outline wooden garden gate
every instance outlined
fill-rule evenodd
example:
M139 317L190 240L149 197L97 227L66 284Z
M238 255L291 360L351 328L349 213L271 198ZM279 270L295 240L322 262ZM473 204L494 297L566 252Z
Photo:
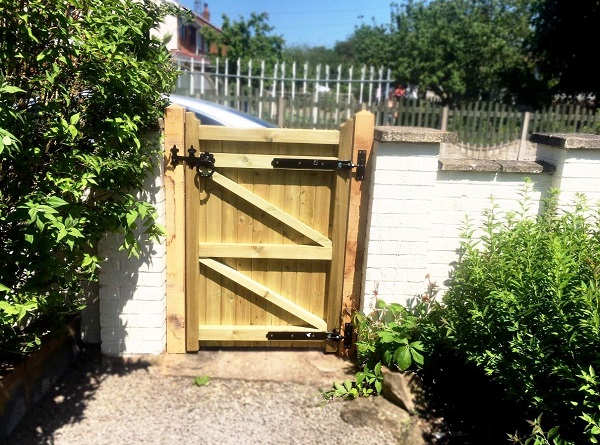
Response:
M352 179L364 171L365 160L357 162L354 119L347 122L339 130L245 129L201 125L193 113L185 113L180 107L172 106L167 109L165 124L165 175L167 202L167 352L197 351L201 346L320 346L337 347L337 343L323 340L329 335L333 337L344 321L343 310L349 304L343 297L346 244ZM372 141L372 126L366 125L367 139ZM360 154L365 159L371 151L369 144Z

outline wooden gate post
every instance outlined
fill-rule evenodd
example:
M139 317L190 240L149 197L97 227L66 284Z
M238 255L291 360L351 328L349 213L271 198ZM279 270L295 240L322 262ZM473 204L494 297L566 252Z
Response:
M344 323L351 322L353 313L360 309L363 265L366 237L370 184L372 173L372 159L371 155L374 137L375 115L367 111L362 111L355 114L354 119L354 129L352 151L352 161L356 162L359 150L367 150L366 158L365 179L361 181L352 180L350 186L350 200L349 204L344 271L344 278L342 290L342 313L341 328L343 329ZM352 355L356 349L347 350L340 348L340 355Z
M185 109L174 104L166 108L164 131L164 159L166 207L166 233L167 289L166 305L167 323L167 353L186 353L185 320L185 223L184 168L175 169L170 163L171 155L170 150L175 144L182 152L185 142Z

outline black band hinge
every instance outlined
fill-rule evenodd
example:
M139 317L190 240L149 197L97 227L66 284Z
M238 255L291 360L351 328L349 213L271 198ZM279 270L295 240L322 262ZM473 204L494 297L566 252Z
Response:
M318 341L343 342L343 347L346 349L350 349L353 343L354 327L352 323L346 323L345 322L343 336L339 329L335 329L331 332L312 332L290 331L278 331L268 332L266 336L268 340L277 341Z
M361 181L365 179L366 163L366 150L359 150L357 156L357 163L355 164L348 160L323 159L293 158L274 158L271 163L272 167L276 169L313 170L350 170L356 168L356 180Z

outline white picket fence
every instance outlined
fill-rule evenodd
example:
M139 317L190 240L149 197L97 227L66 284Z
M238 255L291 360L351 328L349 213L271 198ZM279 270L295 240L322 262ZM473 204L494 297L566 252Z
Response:
M343 66L332 67L327 65L310 66L308 62L301 64L295 63L277 62L272 67L267 67L264 61L256 62L252 60L243 62L239 59L234 61L217 58L213 61L202 59L198 61L188 58L174 58L174 60L181 72L176 88L176 92L194 97L240 95L243 89L249 90L261 97L284 97L294 99L299 96L310 96L313 101L317 102L322 94L334 98L336 103L354 103L370 105L388 98L394 88L391 78L391 70L386 68Z

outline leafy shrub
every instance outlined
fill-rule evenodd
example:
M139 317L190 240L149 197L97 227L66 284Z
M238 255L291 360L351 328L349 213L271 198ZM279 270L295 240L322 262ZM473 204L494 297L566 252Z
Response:
M124 247L134 254L139 252L134 233L144 231L150 237L157 236L161 229L155 224L153 207L137 199L135 194L158 158L160 150L158 138L145 139L144 134L155 127L166 103L163 96L171 90L176 74L164 45L152 36L152 30L170 9L148 0L0 0L2 15L0 19L0 240L0 351L22 351L35 346L48 323L80 308L80 287L83 279L94 279L99 259L94 253L99 240L106 232L119 230L125 233Z
M551 439L556 443L595 441L600 432L598 425L600 400L597 381L593 369L598 369L600 337L600 213L596 210L592 212L584 196L580 195L569 209L559 209L557 193L548 198L539 217L529 217L527 205L528 184L520 213L500 215L495 205L488 211L481 239L474 239L474 228L468 223L464 228L460 258L443 301L444 309L438 314L447 332L447 346L484 369L491 379L500 383L514 400L525 404L531 414L544 413L545 424L560 426L561 440L555 427L547 437L539 424L534 424L534 434L527 443L539 443Z
M359 312L355 313L353 319L357 334L356 348L357 354L357 366L359 370L355 375L354 381L348 380L342 383L334 383L334 388L323 393L324 399L330 399L334 397L353 398L358 397L366 397L380 393L383 385L382 365L401 371L415 371L423 366L425 358L423 354L425 347L423 340L427 335L431 335L431 328L428 315L433 307L437 305L434 298L438 288L434 283L430 283L428 291L422 296L416 297L414 307L409 308L397 303L387 303L382 300L378 300L372 313L366 314Z

